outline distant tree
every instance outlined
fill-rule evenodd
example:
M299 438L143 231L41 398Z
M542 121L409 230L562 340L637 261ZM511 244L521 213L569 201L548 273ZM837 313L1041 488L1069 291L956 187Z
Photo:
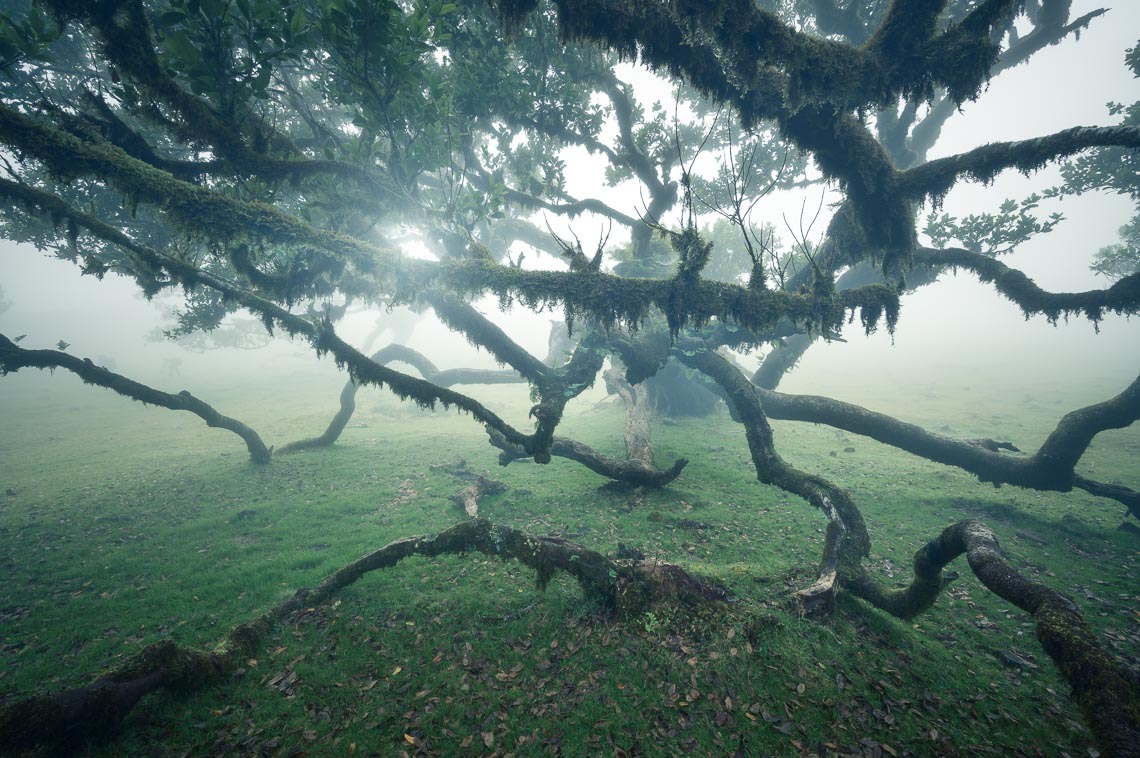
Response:
M491 8L476 0L304 0L289 4L258 0L14 0L0 20L0 137L6 238L51 249L96 277L111 271L132 276L148 297L167 290L187 292L178 329L209 331L238 309L252 313L268 331L300 335L348 371L344 414L357 384L379 385L422 406L456 406L487 427L504 463L524 454L542 464L565 454L614 479L660 486L681 473L684 462L655 469L646 425L635 424L638 387L670 363L711 386L744 427L759 481L801 497L823 513L829 524L819 580L795 595L807 612L826 612L840 590L908 619L933 604L943 585L942 566L964 551L984 584L1031 614L1103 747L1123 755L1140 751L1137 686L1100 649L1072 602L1007 566L987 529L971 521L951 526L916 555L914 582L905 590L886 589L864 566L871 539L852 495L825 479L790 466L776 453L769 417L829 424L968 471L987 482L1063 492L1076 487L1120 502L1140 516L1140 492L1080 475L1075 469L1096 434L1140 419L1140 378L1115 398L1067 415L1035 455L1009 456L1009 442L951 439L839 401L777 394L779 380L817 338L834 334L857 315L867 332L897 324L900 293L924 286L949 267L971 271L1032 315L1089 317L1140 311L1140 275L1103 258L1116 282L1105 291L1046 293L999 256L1061 220L1036 217L1038 197L1006 202L996 214L926 219L927 246L920 241L918 214L963 181L987 182L1007 170L1030 171L1069 160L1065 193L1107 188L1135 193L1134 163L1140 139L1134 108L1119 127L1080 127L927 161L944 124L993 77L1086 27L1102 10L1072 20L1068 0L904 0L838 3L833 0L678 0L668 3L621 3L608 0L503 0ZM436 368L411 346L369 356L340 337L336 323L346 307L362 304L429 306L443 323L487 351L533 389L532 428L513 425L455 386L457 370ZM557 435L566 404L593 383L608 359L624 368L611 379L630 404L629 460L613 460ZM471 304L484 294L532 310L560 307L577 340L565 359L550 363L530 354ZM820 239L794 227L785 246L752 210L769 190L803 191L813 206L825 182L839 189L839 202ZM595 186L610 185L639 200L632 207L572 193L565 148L584 149L607 165ZM550 235L545 221L587 214L629 231L628 242L586 248L572 235ZM4 340L0 367L61 365L118 390L137 388L47 351L30 351ZM677 84L672 110L621 80L616 63L637 58ZM773 345L751 378L724 352ZM411 236L435 257L411 258L393 240ZM555 271L533 266L540 252L562 259ZM389 367L392 358L417 367L421 378Z
M1101 148L1067 162L1061 168L1066 184L1051 191L1053 195L1078 194L1091 191L1107 191L1128 195L1137 207L1133 220L1119 229L1121 242L1096 251L1090 268L1097 273L1115 281L1140 271L1140 155L1137 151L1115 148ZM1130 105L1108 103L1111 115L1123 115L1122 124L1135 127L1140 126L1140 99ZM1128 51L1125 59L1134 76L1140 79L1140 44Z

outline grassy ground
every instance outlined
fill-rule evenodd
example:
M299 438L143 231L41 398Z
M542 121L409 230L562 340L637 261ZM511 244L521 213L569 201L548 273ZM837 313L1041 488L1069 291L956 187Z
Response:
M725 414L656 429L659 463L684 455L692 461L681 478L663 492L623 492L569 461L500 468L479 427L463 416L420 414L375 391L361 393L358 414L335 449L279 457L268 468L250 465L241 441L190 416L141 406L61 376L20 376L0 382L0 489L0 565L4 578L0 609L0 694L75 686L157 638L208 647L228 629L362 554L397 538L440 530L463 517L447 497L464 486L463 472L485 472L508 488L481 503L481 515L525 530L565 535L601 551L616 552L619 542L724 582L737 602L696 619L671 608L621 623L601 616L564 577L539 593L528 569L478 556L411 560L361 580L329 606L307 610L282 624L230 684L191 694L162 694L145 699L116 743L88 748L93 755L677 754L785 755L821 751L896 755L1089 754L1091 740L1025 615L988 593L967 571L929 612L912 623L895 620L846 597L829 620L801 620L781 609L785 593L811 582L822 544L824 521L804 503L756 483L741 430ZM887 580L905 581L913 552L952 521L977 517L993 527L1014 565L1076 598L1108 649L1134 664L1140 651L1140 539L1118 530L1122 508L1080 493L1056 494L983 486L966 475L828 428L776 423L777 443L786 457L851 489L873 532L873 567ZM1108 396L1120 387L1105 384L980 393L961 383L902 402L892 387L869 385L846 397L950 434L1003 438L1032 450L1064 410ZM321 431L334 409L340 378L330 374L260 384L188 388L278 444ZM563 432L619 454L622 411L594 394L576 403ZM1137 487L1140 430L1098 437L1082 469ZM518 388L498 387L479 393L518 422L529 402ZM999 657L1013 652L1028 665L1010 666Z

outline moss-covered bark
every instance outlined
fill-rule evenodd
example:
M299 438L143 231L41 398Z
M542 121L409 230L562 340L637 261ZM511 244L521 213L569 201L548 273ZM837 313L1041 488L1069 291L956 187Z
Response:
M654 488L663 487L677 478L688 463L686 458L679 459L668 469L658 469L639 460L613 458L602 454L585 444L566 438L555 436L552 441L550 450L552 455L575 461L604 477L635 486ZM529 457L524 449L512 444L491 427L487 427L490 444L503 450L499 456L499 463L505 466L516 460Z
M1083 316L1096 323L1108 312L1129 316L1140 313L1140 274L1125 276L1106 289L1081 292L1064 292L1056 293L1045 291L1021 271L1011 268L996 258L957 248L939 250L924 248L917 253L915 260L917 264L939 270L950 268L963 268L974 272L982 281L993 284L997 291L1020 307L1025 316L1043 315L1051 322L1074 315Z
M323 603L370 571L392 567L407 557L477 552L518 561L536 570L538 587L542 590L558 571L576 578L586 595L604 607L623 615L639 615L658 602L701 604L722 600L727 597L719 587L694 577L678 567L659 562L617 561L579 544L555 537L533 535L481 519L472 519L435 534L397 540L337 570L312 589L302 589L251 622L234 626L212 651L187 648L168 640L154 643L87 686L55 694L39 694L6 702L0 709L0 749L15 750L37 747L51 751L72 750L85 739L112 734L143 695L165 687L187 691L221 682L245 660L252 656L276 622L294 611Z
M965 552L972 571L988 589L1033 616L1039 641L1071 686L1071 696L1083 713L1099 745L1108 756L1131 756L1140 754L1140 682L1106 653L1074 603L1056 591L1019 573L1005 560L995 536L986 526L974 521L964 521L950 526L916 553L914 559L914 578L907 588L899 590L886 589L865 575L844 578L843 587L879 608L902 618L912 618L931 606L942 588L942 568Z

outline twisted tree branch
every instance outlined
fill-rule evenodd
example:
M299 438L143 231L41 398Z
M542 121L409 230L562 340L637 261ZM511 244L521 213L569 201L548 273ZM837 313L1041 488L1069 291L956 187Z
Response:
M925 545L914 556L914 579L909 587L899 590L886 590L865 575L844 578L843 588L900 618L912 618L932 605L943 586L942 568L964 552L976 577L991 591L1035 617L1037 638L1071 686L1071 696L1082 712L1101 748L1109 755L1128 756L1140 753L1140 682L1105 653L1076 605L1058 592L1017 572L1004 558L996 538L988 528L975 521L963 521L946 528L938 537Z
M0 710L0 745L18 749L76 750L84 739L112 733L143 695L161 688L188 690L223 681L248 658L253 657L274 625L296 611L323 604L368 572L391 567L411 556L431 557L474 552L514 559L536 570L538 587L543 590L558 571L576 578L586 595L620 614L636 615L660 600L697 604L723 600L726 596L721 588L691 576L678 567L655 561L619 562L579 544L551 536L537 536L481 519L467 520L439 533L397 540L337 570L313 589L303 588L252 621L233 627L213 650L186 648L168 639L150 645L86 686L55 694L46 694L8 701Z

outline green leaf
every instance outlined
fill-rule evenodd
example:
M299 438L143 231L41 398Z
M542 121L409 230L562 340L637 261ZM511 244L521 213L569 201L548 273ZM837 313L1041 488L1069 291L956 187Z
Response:
M173 55L187 63L197 63L200 59L200 51L198 47L190 38L185 31L178 30L168 34L163 41L163 46L166 52Z

